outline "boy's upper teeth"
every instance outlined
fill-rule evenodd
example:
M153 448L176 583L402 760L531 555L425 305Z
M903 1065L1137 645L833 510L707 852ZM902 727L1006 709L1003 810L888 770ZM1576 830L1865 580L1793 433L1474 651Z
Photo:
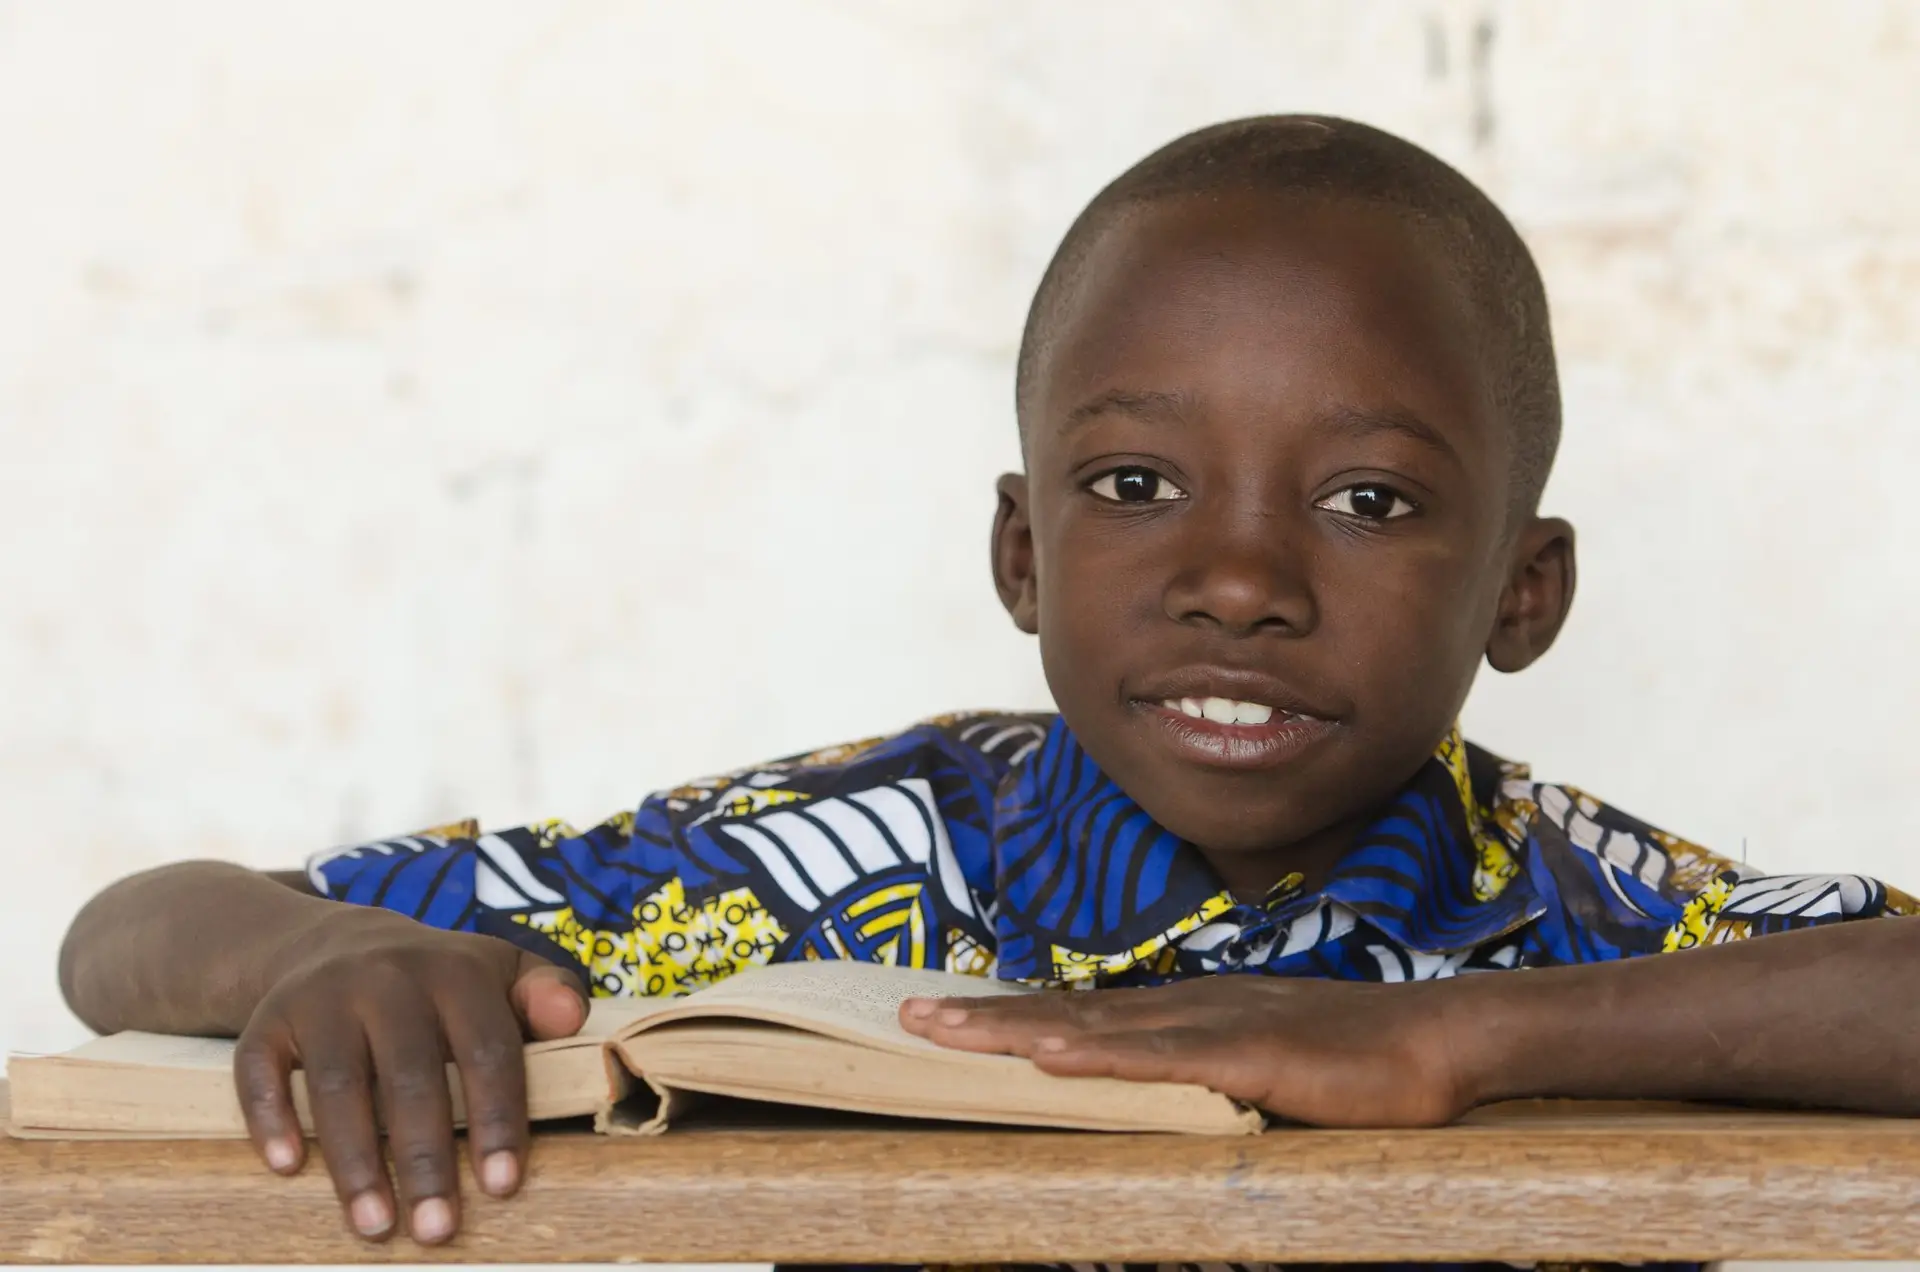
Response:
M1217 723L1255 725L1268 723L1273 718L1274 708L1264 704L1213 697L1203 699L1187 698L1165 700L1162 704L1166 709L1177 711L1192 718L1203 718Z

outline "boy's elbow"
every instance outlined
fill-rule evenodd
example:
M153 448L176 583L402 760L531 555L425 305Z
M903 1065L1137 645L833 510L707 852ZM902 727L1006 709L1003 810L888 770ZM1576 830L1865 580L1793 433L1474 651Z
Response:
M68 927L57 956L57 974L60 993L69 1010L86 1026L97 1033L106 1032L102 1004L96 1001L91 977L84 974L91 961L92 950L105 926L100 921L99 913L112 888L96 896L78 913Z
M85 904L70 923L56 958L59 989L69 1009L90 1029L102 1033L128 1027L128 1020L145 1021L156 1006L154 998L169 998L179 975L200 976L206 969L173 966L205 957L205 920L212 915L234 916L289 895L282 887L312 893L303 874L270 875L222 862L188 861L152 869L115 881Z
M89 1028L100 1033L111 1032L115 1026L109 986L104 983L98 969L127 966L124 960L138 952L134 949L142 923L167 910L148 895L148 882L181 868L172 866L139 873L116 881L93 896L74 917L68 927L56 958L59 989L68 1008Z

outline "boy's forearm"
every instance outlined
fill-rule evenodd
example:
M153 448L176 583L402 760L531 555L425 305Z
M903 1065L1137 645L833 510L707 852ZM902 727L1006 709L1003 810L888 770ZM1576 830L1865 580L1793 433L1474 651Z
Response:
M1920 922L1882 919L1604 965L1462 978L1451 1030L1482 1100L1530 1097L1717 1099L1806 1104L1903 1115L1920 1114Z
M244 1027L278 964L337 904L287 888L265 875L224 863L188 861L123 879L98 895L74 918L59 956L61 988L72 1011L100 1033L131 1029L190 1034L235 1035Z

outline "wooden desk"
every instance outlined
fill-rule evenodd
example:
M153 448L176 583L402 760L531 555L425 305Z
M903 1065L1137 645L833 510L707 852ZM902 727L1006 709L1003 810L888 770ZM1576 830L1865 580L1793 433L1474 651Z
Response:
M1485 1109L1464 1125L1431 1132L1280 1131L1234 1139L912 1129L682 1130L656 1140L609 1140L581 1132L541 1136L525 1190L508 1204L470 1196L461 1238L438 1251L401 1241L367 1247L346 1234L326 1178L314 1169L291 1181L269 1176L246 1145L232 1142L92 1143L0 1140L0 1260L41 1262L666 1261L1249 1261L1887 1258L1920 1256L1920 1121L1611 1105L1524 1104Z

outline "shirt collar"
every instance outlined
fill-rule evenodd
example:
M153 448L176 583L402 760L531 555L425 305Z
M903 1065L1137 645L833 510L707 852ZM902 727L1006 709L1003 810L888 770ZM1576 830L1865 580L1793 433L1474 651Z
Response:
M1305 895L1283 883L1259 906L1235 900L1196 848L1158 825L1094 764L1062 719L1056 718L1043 742L1007 775L997 793L992 829L997 902L993 917L1002 979L1075 982L1168 963L1176 941L1221 918L1248 925L1290 917L1327 900L1345 906L1393 944L1414 952L1445 953L1471 948L1528 923L1545 911L1537 891L1517 864L1522 848L1477 799L1467 749L1456 729L1338 861L1321 891Z

